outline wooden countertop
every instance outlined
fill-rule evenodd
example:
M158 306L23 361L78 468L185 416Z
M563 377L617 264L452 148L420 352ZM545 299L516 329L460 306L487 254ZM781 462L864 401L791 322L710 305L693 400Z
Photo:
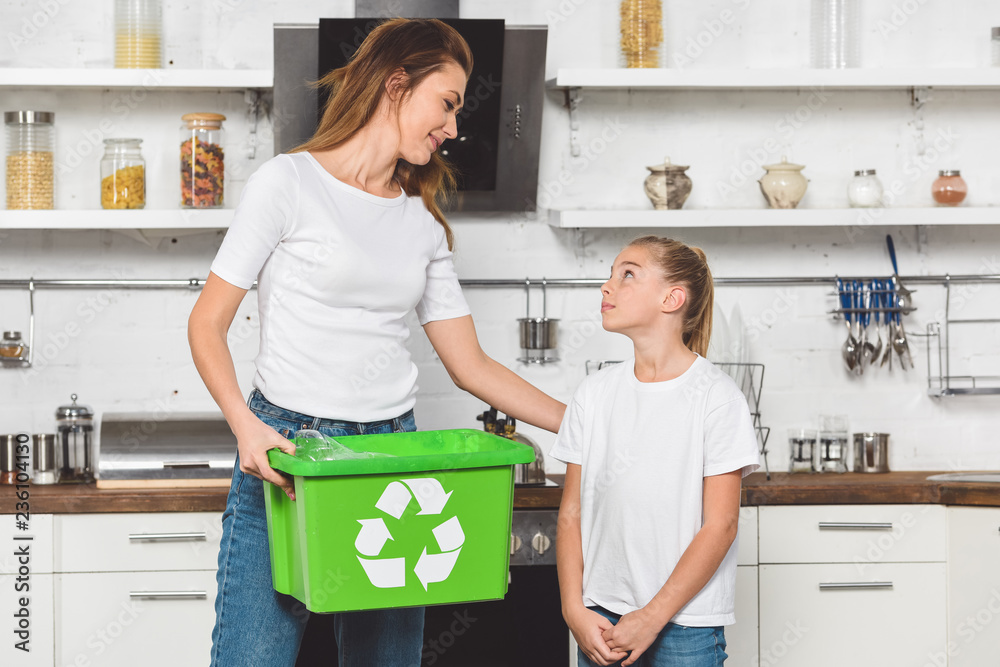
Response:
M881 474L803 474L773 473L769 482L763 473L754 473L743 480L742 505L851 504L931 504L985 506L1000 506L1000 484L926 481L935 471L906 471ZM125 512L223 511L228 488L160 489L99 489L91 485L31 485L29 489L30 511L37 514ZM550 475L559 486L541 487L520 487L515 490L514 505L515 509L554 509L558 507L562 491L563 475ZM0 514L14 514L16 500L14 486L0 486Z
M100 513L125 512L178 512L223 511L229 487L178 488L174 489L99 489L93 484L57 484L53 485L30 485L28 501L31 513L37 514ZM551 479L559 486L535 487L519 487L515 489L514 507L518 509L553 509L558 507L561 498L563 475L552 475ZM3 485L0 489L0 514L13 514L17 511L16 506L15 487Z

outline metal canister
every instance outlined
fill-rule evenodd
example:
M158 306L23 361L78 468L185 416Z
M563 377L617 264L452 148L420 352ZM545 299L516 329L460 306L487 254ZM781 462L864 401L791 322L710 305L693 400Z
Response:
M58 481L59 468L57 460L56 434L33 434L33 447L34 471L32 482L39 485L53 484Z
M0 484L14 484L16 480L16 450L18 442L18 438L17 434L8 434L0 436Z
M854 463L853 468L855 472L874 473L880 473L889 472L888 459L888 443L889 433L869 433L853 433L854 453Z
M93 411L89 406L76 404L77 394L71 394L72 404L59 407L56 412L56 418L59 450L57 454L60 459L59 477L61 482L75 482L88 483L94 481Z

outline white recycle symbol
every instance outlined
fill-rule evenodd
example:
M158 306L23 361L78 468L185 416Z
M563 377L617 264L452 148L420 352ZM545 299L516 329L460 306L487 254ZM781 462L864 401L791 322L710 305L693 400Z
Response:
M418 478L390 482L375 505L376 508L399 520L413 496L421 508L417 515L436 515L441 513L452 492L446 493L438 480L431 478ZM428 555L426 545L414 568L414 572L426 591L429 583L444 582L453 570L466 536L456 515L431 530L442 553ZM406 572L405 558L365 558L357 557L372 584L379 588L404 587ZM394 540L383 519L379 518L357 520L362 527L355 541L356 550L365 556L378 557L387 540Z

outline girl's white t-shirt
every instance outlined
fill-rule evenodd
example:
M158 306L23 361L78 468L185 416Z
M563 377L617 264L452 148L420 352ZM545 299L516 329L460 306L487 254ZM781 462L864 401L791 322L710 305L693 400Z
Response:
M746 399L731 377L699 355L686 372L669 381L642 383L635 376L633 359L603 369L583 380L569 405L550 455L560 460L581 465L581 531L583 562L583 600L586 606L599 605L622 616L645 606L661 588L702 525L703 477L741 470L744 477L760 467L757 441ZM734 624L734 611L737 540L733 544L710 581L671 620L676 624L699 627Z
M337 180L307 152L278 155L265 163L250 177L211 271L230 284L248 290L257 279L260 322L260 344L253 385L277 406L309 415L363 422L391 419L404 413L415 405L417 369L404 345L411 332L403 319L415 309L420 324L468 315L470 311L462 293L442 226L430 214L419 197L381 198Z

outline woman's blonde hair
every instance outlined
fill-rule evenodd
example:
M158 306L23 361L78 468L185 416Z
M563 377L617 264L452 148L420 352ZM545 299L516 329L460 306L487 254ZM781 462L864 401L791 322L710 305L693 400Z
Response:
M714 284L705 253L699 248L669 238L653 236L644 236L634 240L628 245L644 248L662 272L663 278L667 283L679 283L687 288L686 306L683 315L683 342L691 350L706 358L712 330L712 320L714 304Z
M463 69L467 79L472 73L473 59L469 46L455 29L436 19L408 19L399 18L386 21L373 29L346 65L323 76L315 85L330 92L316 132L310 139L288 152L319 151L332 149L351 138L374 118L386 91L385 82L400 69L407 75L399 89L401 101L428 76L452 62ZM444 228L449 248L453 247L453 235L439 203L454 191L456 183L453 167L438 154L434 152L426 165L412 165L402 160L397 161L394 177L408 196L420 196L428 210Z

